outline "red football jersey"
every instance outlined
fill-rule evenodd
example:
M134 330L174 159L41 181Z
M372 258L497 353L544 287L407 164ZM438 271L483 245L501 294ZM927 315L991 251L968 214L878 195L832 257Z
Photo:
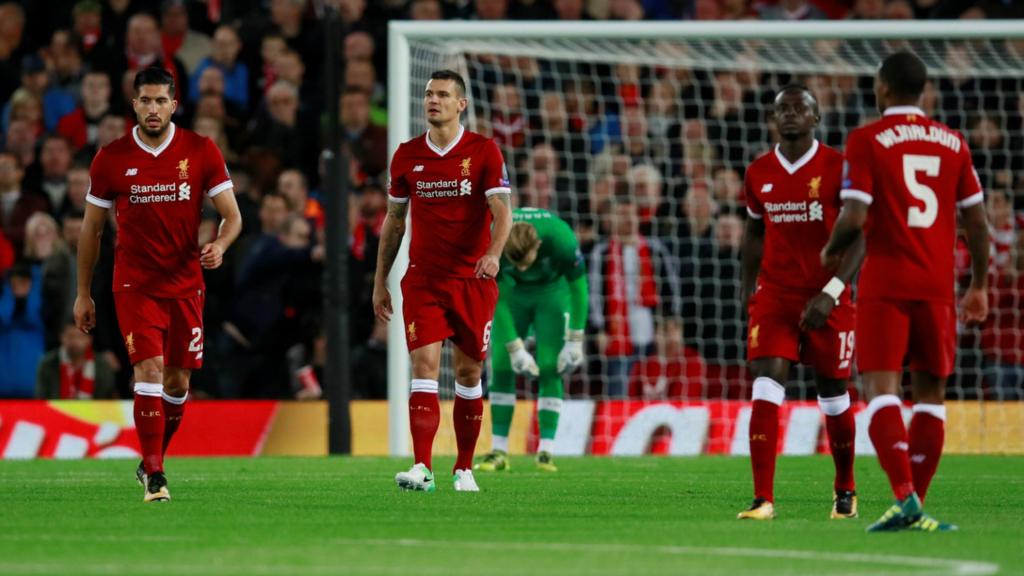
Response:
M846 173L841 198L858 200L871 205L866 230L867 254L859 284L859 295L863 298L954 301L954 252L956 236L956 209L983 202L982 188L972 164L970 151L962 135L939 122L930 119L917 107L901 106L888 108L880 120L850 132L846 147Z
M221 152L211 140L188 130L177 128L171 122L168 137L159 148L151 148L140 139L138 126L129 135L114 141L97 153L90 170L91 184L86 201L104 208L114 208L118 227L115 249L114 291L138 291L154 297L179 298L195 296L204 287L199 258L198 232L204 192L209 198L233 187Z
M509 183L501 151L492 139L467 130L460 126L457 136L443 150L430 142L426 133L401 145L392 158L388 193L391 201L403 203L411 201L410 267L434 275L453 277L472 277L478 260L484 255L490 243L492 215L487 205L487 197L499 193L510 193Z
M756 159L747 169L744 185L747 209L750 217L764 220L765 228L764 248L758 283L762 287L804 291L814 293L820 291L834 274L824 269L820 262L820 252L826 243L841 208L840 194L843 160L839 152L815 140L806 154L794 163L790 163L777 148ZM850 291L843 291L847 299Z

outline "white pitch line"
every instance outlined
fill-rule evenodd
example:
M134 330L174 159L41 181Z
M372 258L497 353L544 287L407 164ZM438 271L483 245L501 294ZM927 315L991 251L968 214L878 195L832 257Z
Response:
M336 539L331 542L362 545L402 546L411 547L450 546L483 550L541 550L565 552L606 553L657 553L671 555L778 558L786 559L836 561L897 566L926 569L934 576L945 574L952 576L988 576L999 572L999 565L979 561L895 555L750 548L674 546L670 545L595 544L512 542L482 542L403 539ZM934 570L944 570L937 574Z

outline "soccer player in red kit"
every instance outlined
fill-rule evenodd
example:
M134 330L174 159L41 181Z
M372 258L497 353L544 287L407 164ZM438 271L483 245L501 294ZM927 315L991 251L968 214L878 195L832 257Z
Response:
M748 215L743 247L743 295L749 302L748 358L754 378L749 436L755 498L749 508L739 513L739 519L769 520L775 517L773 485L778 442L779 408L786 397L784 386L793 362L802 362L815 368L819 406L825 417L835 471L832 518L850 518L858 516L853 470L855 425L847 384L851 371L854 348L855 310L847 288L864 256L863 240L848 250L835 276L823 268L818 258L841 208L842 154L816 140L813 133L820 117L816 98L804 86L790 85L777 92L773 111L781 142L772 151L756 159L747 170L744 185Z
M402 489L431 491L435 489L431 460L432 443L439 424L438 382L442 343L447 338L454 344L455 400L453 417L458 453L453 473L454 488L459 491L479 491L471 470L474 450L483 416L481 373L490 342L490 332L498 295L496 280L500 258L511 228L510 189L502 155L494 140L466 130L458 120L468 104L464 80L453 70L434 71L424 91L423 104L429 127L428 132L400 145L391 161L388 212L382 229L373 295L375 315L388 322L392 313L391 297L386 284L404 232L406 212L411 207L412 234L409 246L409 268L401 282L406 338L411 357L412 373L409 413L415 460L410 470L396 474L395 481Z
M945 384L954 367L957 316L954 301L954 258L958 208L972 259L972 281L961 302L960 319L965 322L981 322L987 316L987 273L989 244L983 194L964 136L927 116L918 106L928 76L924 63L912 52L900 51L884 59L875 80L875 92L882 119L851 132L846 143L846 174L841 195L845 204L820 259L827 268L834 268L844 253L862 234L866 237L867 255L859 282L857 326L858 362L868 400L869 435L897 500L868 531L914 530L937 531L956 529L951 525L939 522L923 513L923 502L942 453L945 415ZM904 358L908 356L914 404L909 434L902 420L901 384Z
M170 500L162 459L183 415L191 370L202 367L204 285L201 268L219 268L224 252L240 233L241 221L230 178L220 152L212 140L175 126L170 119L177 106L172 75L161 68L153 67L139 71L134 80L135 97L132 102L138 124L129 135L116 140L97 152L90 171L91 181L78 256L78 294L74 307L76 326L87 333L95 326L95 307L90 291L93 270L99 251L99 242L108 210L114 209L118 226L113 286L115 306L121 330L134 370L134 417L143 457L136 475L144 487L144 502ZM217 239L199 248L197 238L204 195L210 198L222 219Z

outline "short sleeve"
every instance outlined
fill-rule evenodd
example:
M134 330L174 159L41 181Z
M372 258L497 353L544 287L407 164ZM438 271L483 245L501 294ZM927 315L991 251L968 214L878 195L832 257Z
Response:
M389 170L388 189L388 197L390 201L402 204L408 203L409 199L409 190L408 185L404 178L405 166L405 162L403 158L403 148L401 145L393 156Z
M744 197L747 213L752 219L759 220L763 219L763 207L753 190L754 185L753 180L754 169L748 169L744 179Z
M506 166L501 152L494 140L489 140L486 145L483 178L484 176L484 185L485 195L488 196L501 193L506 195L511 193L510 183Z
M983 188L976 170L973 164L972 157L966 141L961 138L962 144L960 154L962 160L961 165L961 172L959 176L956 196L957 202L957 207L963 209L981 203L984 199Z
M843 176L842 189L839 196L844 200L853 199L868 205L872 204L874 194L871 167L871 152L870 143L863 128L852 132L848 138L844 156Z
M206 151L204 155L205 165L205 169L203 187L206 191L207 196L211 198L224 191L233 187L232 181L222 154L216 144L208 138L204 138Z
M110 185L109 174L107 167L107 157L109 154L104 147L97 153L90 168L90 186L86 196L86 202L102 208L108 209L112 208L115 198L115 194Z

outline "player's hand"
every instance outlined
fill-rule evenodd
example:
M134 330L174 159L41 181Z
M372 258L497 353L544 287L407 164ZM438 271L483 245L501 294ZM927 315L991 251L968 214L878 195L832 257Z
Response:
M200 258L201 266L206 269L216 269L222 265L224 249L217 242L212 242L204 245L201 251Z
M535 377L539 376L539 368L533 356L526 350L522 339L519 338L507 344L506 348L509 352L511 364L514 373L520 375L527 375Z
M75 323L76 327L84 333L88 334L95 326L95 303L91 297L84 298L77 297L74 304L73 311Z
M820 260L824 268L828 271L835 271L839 266L842 260L843 256L842 254L828 254L828 245L820 252Z
M975 324L983 322L988 317L988 295L986 290L972 287L967 290L961 301L960 310L960 321L967 324Z
M375 317L386 323L391 319L393 312L392 302L390 293L386 286L380 283L375 282L372 297L373 306Z
M477 262L474 273L476 278L480 278L491 279L495 278L499 270L499 257L492 255L486 254Z
M559 354L557 361L557 369L558 373L564 375L572 372L579 368L584 363L583 340L583 334L582 330L570 330L567 335L565 343Z
M829 295L823 292L819 292L808 301L802 314L800 320L800 327L801 331L811 331L819 329L825 325L836 303L836 301Z

